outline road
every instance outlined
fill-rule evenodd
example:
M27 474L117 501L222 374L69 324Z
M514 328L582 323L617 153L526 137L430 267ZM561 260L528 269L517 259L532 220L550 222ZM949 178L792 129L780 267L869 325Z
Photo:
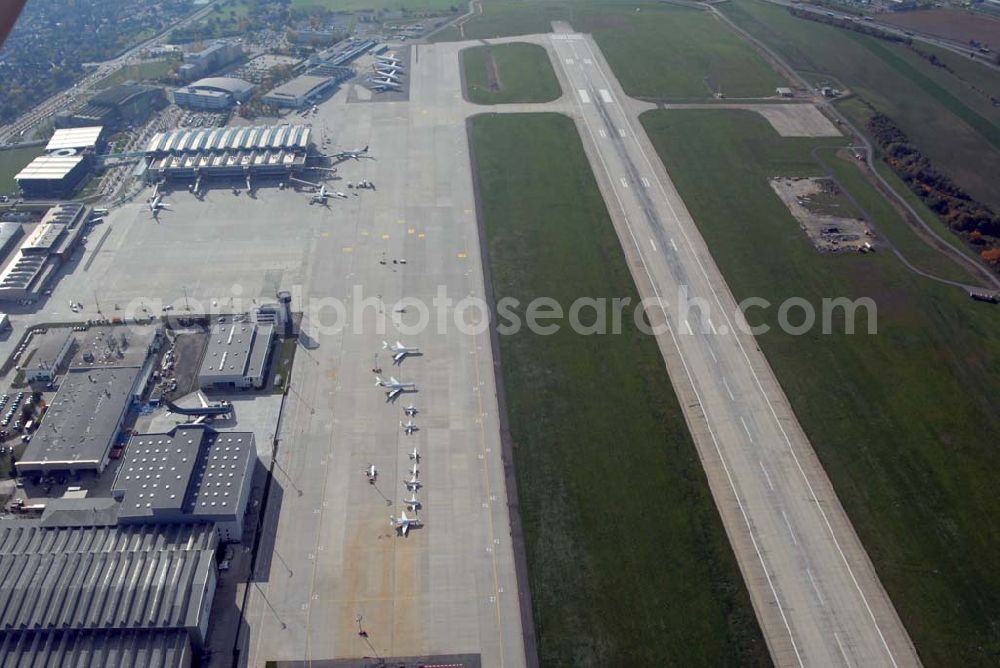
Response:
M914 648L771 369L752 337L736 328L737 305L700 234L598 49L588 36L564 32L551 35L557 65L575 100L575 113L587 151L643 295L660 301L660 315L669 327L659 342L691 429L774 660L779 665L907 666L919 664ZM690 299L703 299L708 314L678 310L676 295L685 286Z

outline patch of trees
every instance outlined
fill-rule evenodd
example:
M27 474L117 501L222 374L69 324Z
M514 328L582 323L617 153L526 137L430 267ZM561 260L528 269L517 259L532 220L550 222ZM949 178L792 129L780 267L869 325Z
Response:
M938 171L910 140L891 118L877 111L868 121L868 129L883 153L886 161L911 190L955 232L974 245L983 248L980 256L992 266L1000 268L1000 217L986 205L974 199L947 176Z
M913 41L908 37L886 31L873 25L856 21L818 13L789 6L788 10L791 15L804 19L837 27L891 42L910 45Z

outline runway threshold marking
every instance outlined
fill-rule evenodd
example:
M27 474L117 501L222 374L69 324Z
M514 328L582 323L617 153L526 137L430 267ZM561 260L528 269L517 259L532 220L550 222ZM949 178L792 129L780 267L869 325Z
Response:
M578 94L580 98L582 103L586 104L590 104L590 98L586 90L582 89L578 89Z
M761 470L764 475L769 488L772 492L775 489L769 474L762 461L759 460L759 465Z
M650 184L649 180L645 177L641 177L641 181L644 187L649 188L651 184Z
M746 422L743 416L739 418L744 430L749 438L750 442L753 442L753 438Z
M583 61L585 65L591 65L593 64L591 59L584 58Z
M565 58L565 63L568 65L572 65L574 64L574 60L571 58Z
M606 138L607 136L606 132L602 129L599 129L599 134L602 138Z
M625 188L629 188L628 183L625 177L620 177L620 183L621 181L623 187Z

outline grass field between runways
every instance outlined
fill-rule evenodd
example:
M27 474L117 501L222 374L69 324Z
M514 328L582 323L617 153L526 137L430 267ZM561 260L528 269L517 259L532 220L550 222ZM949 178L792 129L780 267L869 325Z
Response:
M525 535L531 593L542 665L628 666L633 665L768 665L770 658L655 339L640 332L630 317L625 317L621 334L582 336L565 325L553 335L536 334L523 327L517 333L498 336ZM571 119L557 114L486 115L475 116L469 123L475 177L487 241L494 298L516 297L524 308L532 298L548 296L567 308L577 297L639 299L619 242Z

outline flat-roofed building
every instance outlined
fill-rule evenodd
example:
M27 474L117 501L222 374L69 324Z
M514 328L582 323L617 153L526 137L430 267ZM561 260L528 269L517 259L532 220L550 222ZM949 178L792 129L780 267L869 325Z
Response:
M199 386L205 390L216 390L262 388L266 381L266 374L274 333L274 326L269 324L229 323L216 325L211 330L208 344L199 373Z
M81 127L56 129L45 148L46 153L51 153L55 151L73 150L79 152L87 150L95 150L99 147L102 137L104 128L100 126Z
M71 202L54 206L48 210L36 228L24 239L16 257L0 273L0 299L19 299L38 296L58 268L74 251L85 228L90 209L79 203Z
M336 80L331 77L308 75L301 75L272 90L262 97L262 102L280 107L299 108L305 106L321 96L336 84Z
M75 342L75 337L69 328L54 328L43 334L34 338L42 338L36 346L29 362L23 366L25 378L29 383L44 382L51 382L65 363Z
M48 474L59 471L101 473L107 465L112 444L117 437L132 400L136 382L140 375L140 367L117 367L113 368L72 369L67 372L40 425L17 464L19 472Z
M118 518L120 524L145 523L212 522L222 542L239 542L242 537L243 519L250 495L257 457L253 432L220 432L200 424L178 425L168 433L152 433L133 436L129 442L113 487L113 496L121 501Z
M88 156L74 153L70 150L70 154L47 154L36 157L13 177L25 198L67 198L71 196L90 168L91 161Z

